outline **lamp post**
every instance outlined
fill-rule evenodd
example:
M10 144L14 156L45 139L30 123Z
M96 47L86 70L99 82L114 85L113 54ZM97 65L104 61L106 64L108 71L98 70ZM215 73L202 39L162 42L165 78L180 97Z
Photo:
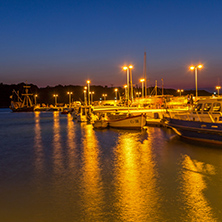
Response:
M136 92L136 96L139 98L141 94L141 92Z
M131 92L131 99L133 102L133 90L132 77L132 72L133 66L131 65L129 65L130 78Z
M126 82L127 88L125 88L126 92L125 94L126 96L127 101L129 98L129 70L127 66L124 66L123 69L124 70L126 71L127 81Z
M57 106L57 100L58 94L54 94L53 96L55 97L55 106Z
M88 91L84 90L83 93L84 91L84 101L85 105L87 105L86 92Z
M34 96L35 104L36 106L37 102L37 96L39 95L35 94Z
M125 99L127 99L127 85L124 85L125 91Z
M203 68L203 65L199 64L201 65L194 66L190 66L190 70L195 70L195 81L196 95L196 99L198 97L198 93L197 84L197 71L198 67L199 69Z
M216 86L216 88L218 91L218 97L219 95L219 91L221 88L221 86Z
M73 93L71 92L67 92L67 93L69 97L69 107L71 103L71 97Z
M90 82L91 84L90 80L87 80L88 88L88 103L90 106Z
M140 81L142 84L142 98L144 98L144 83L145 79L140 79Z
M118 89L116 87L115 92L115 99L118 100L117 96L118 97L118 95L117 95Z
M104 98L104 100L106 100L107 94L102 94L102 95Z
M181 93L185 91L183 89L179 89L176 91L180 93L180 97L181 97Z
M93 99L94 91L92 91L91 94L91 101L93 104Z

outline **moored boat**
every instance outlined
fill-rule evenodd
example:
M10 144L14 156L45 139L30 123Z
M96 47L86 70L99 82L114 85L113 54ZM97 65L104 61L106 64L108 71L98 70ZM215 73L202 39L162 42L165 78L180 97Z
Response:
M18 98L18 101L16 102L12 100L11 103L10 109L14 112L33 112L35 107L30 97L33 97L33 94L29 93L28 90L31 87L27 85L26 85L24 86L23 86L25 90L25 92L23 95L22 93L23 99L21 99L17 92L14 89L13 91L14 95L15 93ZM11 97L13 100L13 95Z
M118 119L118 118L113 120L109 120L109 126L115 128L133 129L140 129L144 127L146 123L146 119L144 115L142 113L141 115L129 116L123 117Z
M211 143L222 144L222 98L212 98L208 99L203 99L198 101L196 106L193 108L192 112L186 115L178 115L173 118L166 118L166 125L174 130L179 136L190 139L205 142Z

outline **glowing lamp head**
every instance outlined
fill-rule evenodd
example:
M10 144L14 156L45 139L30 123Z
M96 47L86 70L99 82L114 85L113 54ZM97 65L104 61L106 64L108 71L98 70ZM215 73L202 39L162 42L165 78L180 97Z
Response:
M127 70L129 68L125 66L124 65L123 70Z
M90 80L87 80L87 84L90 84Z
M124 85L124 88L127 88L127 85Z
M140 79L140 82L144 82L146 80L144 79Z
M115 91L116 92L119 90L116 88Z
M194 70L196 68L194 66L190 66L190 70Z
M129 69L133 69L133 66L131 65L129 65Z
M202 66L201 64L197 66L199 69L203 68L203 64Z

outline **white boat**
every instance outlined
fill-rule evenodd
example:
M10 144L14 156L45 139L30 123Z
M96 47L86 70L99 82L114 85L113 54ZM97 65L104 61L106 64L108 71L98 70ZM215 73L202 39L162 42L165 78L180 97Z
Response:
M146 119L144 115L142 113L141 115L129 116L131 115L117 119L107 121L109 122L109 126L115 128L133 129L140 129L144 127L146 123Z

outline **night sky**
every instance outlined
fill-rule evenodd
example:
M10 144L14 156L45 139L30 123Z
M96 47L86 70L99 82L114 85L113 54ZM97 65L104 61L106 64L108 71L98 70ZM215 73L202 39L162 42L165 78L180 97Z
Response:
M191 89L195 88L194 73L188 69L190 65L204 64L204 68L198 72L198 88L214 87L222 82L221 74L222 64L222 1L218 0L179 0L175 1L151 0L105 1L85 0L60 1L50 0L26 0L0 0L0 82L7 84L18 83L27 81L42 87L59 85L85 85L87 78L91 80L92 85L123 86L126 81L126 75L122 67L130 64L134 65L133 74L133 83L140 85L139 80L143 75L144 50L147 54L147 77L150 81L150 85L154 85L156 79L159 86L163 77L165 88L176 88Z

